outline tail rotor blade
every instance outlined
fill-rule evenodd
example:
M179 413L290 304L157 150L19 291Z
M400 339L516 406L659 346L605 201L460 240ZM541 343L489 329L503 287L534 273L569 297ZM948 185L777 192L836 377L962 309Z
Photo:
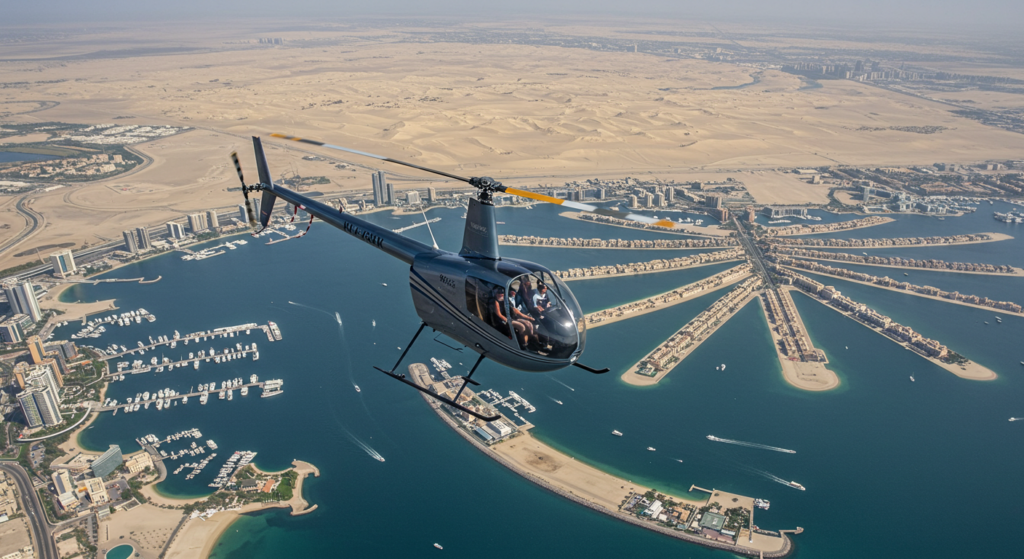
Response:
M254 210L248 195L248 189L245 183L243 174L237 152L232 152L230 156L235 166L237 174L241 182L248 221L251 227L256 227L256 222Z
M471 179L455 175L441 171L386 157L326 143L320 141L273 133L272 137L309 144L372 158L412 168L464 182L470 183Z

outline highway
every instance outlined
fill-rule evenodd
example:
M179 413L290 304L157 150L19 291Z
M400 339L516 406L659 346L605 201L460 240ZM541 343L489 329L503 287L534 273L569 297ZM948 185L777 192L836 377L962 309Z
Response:
M756 271L761 274L767 286L772 289L776 287L773 282L763 260L763 255L760 250L749 236L743 225L738 219L734 218L732 222L736 225L737 234L741 243L750 255L750 258L753 262Z
M51 535L51 528L45 517L45 511L26 471L17 463L4 461L0 463L0 468L14 480L18 488L32 534L32 539L36 554L42 559L59 559L55 543Z
M26 202L33 194L27 194L18 200L16 207L17 212L26 218L27 226L12 239L0 246L0 255L13 248L29 237L40 228L40 221L44 218L39 214L27 207Z

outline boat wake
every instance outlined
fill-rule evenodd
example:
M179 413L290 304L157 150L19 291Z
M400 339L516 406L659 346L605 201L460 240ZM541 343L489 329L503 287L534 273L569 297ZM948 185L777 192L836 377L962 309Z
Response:
M301 307L318 312L322 313L330 317L335 319L340 325L341 323L340 315L336 311L333 315L329 312L322 309L299 303L288 301L288 304Z
M796 451L787 449L749 442L726 439L715 437L709 434L707 438L712 441L758 449L767 450L784 453L795 454Z
M1008 420L1011 422L1024 420L1024 417L1012 417Z
M570 391L574 391L576 390L558 379L553 378L551 379L569 389Z
M794 483L781 478L764 470L748 466L743 466L742 469L750 473L786 486L794 488L802 488L802 486L796 487Z
M367 444L362 441L346 429L345 430L351 441L371 457L381 462L385 461L384 457L378 452Z

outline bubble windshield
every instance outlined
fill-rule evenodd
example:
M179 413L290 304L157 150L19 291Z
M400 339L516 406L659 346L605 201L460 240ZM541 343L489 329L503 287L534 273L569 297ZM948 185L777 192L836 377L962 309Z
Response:
M540 355L556 359L565 359L570 357L579 345L580 335L576 324L583 318L575 316L579 311L574 312L559 295L560 282L548 273L524 274L513 279L508 285L508 294L505 298L508 308L507 316L515 334L515 338L521 349Z

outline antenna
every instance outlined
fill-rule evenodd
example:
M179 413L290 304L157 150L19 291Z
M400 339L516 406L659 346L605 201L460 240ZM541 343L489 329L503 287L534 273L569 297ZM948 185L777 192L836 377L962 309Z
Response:
M423 215L427 227L433 242L433 247L436 251L439 248L433 235L431 228L429 224L429 220L425 214L425 210L421 206L421 214Z

